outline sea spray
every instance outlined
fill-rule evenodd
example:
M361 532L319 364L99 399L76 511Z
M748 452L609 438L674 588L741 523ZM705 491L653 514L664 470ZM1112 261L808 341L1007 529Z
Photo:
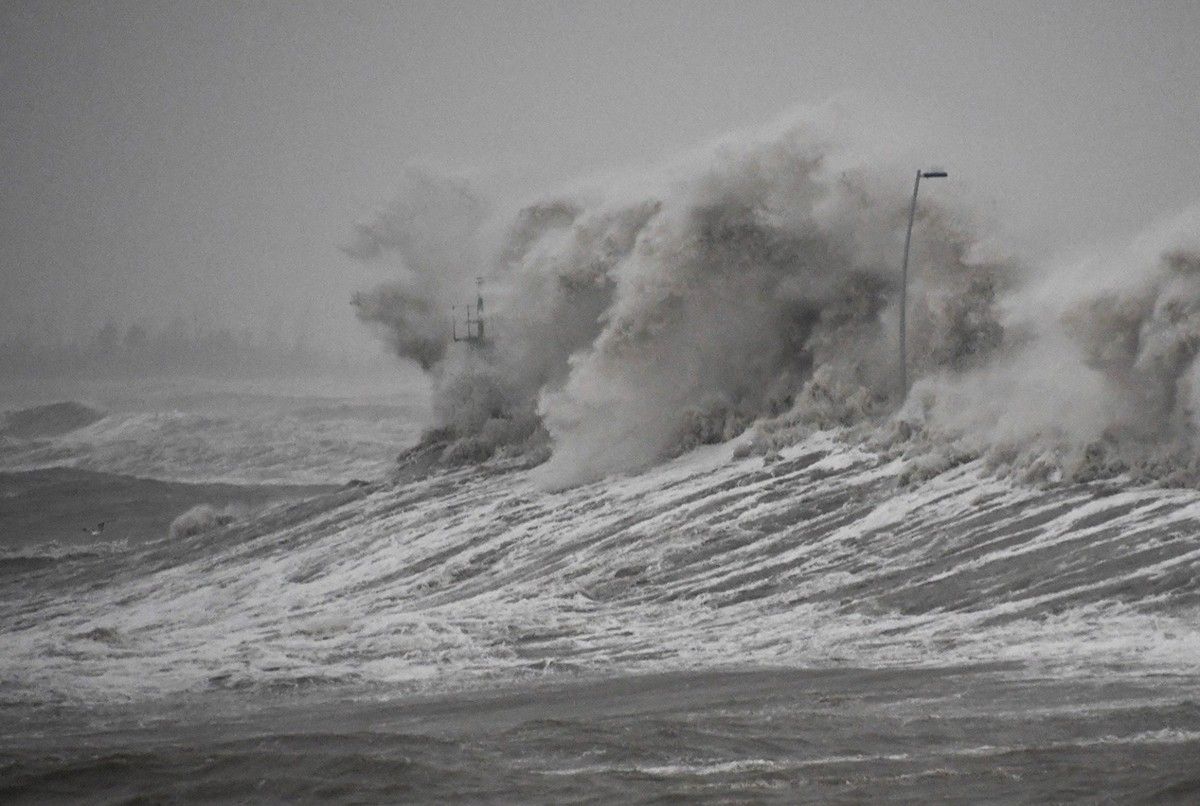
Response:
M963 374L933 373L917 384L902 417L924 433L933 448L952 443L986 459L996 471L1030 481L1080 481L1121 475L1138 482L1193 486L1200 481L1200 445L1196 434L1197 369L1195 359L1200 342L1200 207L1194 207L1166 221L1153 225L1123 248L1102 250L1070 265L1045 264L1032 288L1013 287L1008 305L1009 345L985 365ZM1025 304L1034 294L1045 297L1041 304Z
M406 176L399 195L376 219L359 227L346 251L365 260L395 259L397 280L354 298L360 318L379 327L400 355L418 362L434 378L436 423L426 442L449 464L487 460L499 450L550 457L539 475L545 486L565 486L650 464L702 444L729 440L754 425L746 450L770 452L817 429L858 425L857 435L937 469L956 456L984 456L993 469L1040 482L1134 473L1138 478L1182 482L1198 476L1195 403L1200 387L1195 361L1200 341L1200 206L1149 230L1123 249L1106 249L1082 261L1033 264L999 256L994 239L953 201L923 197L916 218L909 295L909 395L899 400L897 354L899 272L908 200L897 166L862 145L863 138L817 111L763 133L739 134L639 177L607 179L515 206L510 199L488 199L459 179L420 169ZM469 300L476 276L486 278L488 344L454 343L451 306Z
M860 162L814 121L803 121L765 137L735 138L667 166L643 181L616 180L526 204L503 225L485 221L478 211L511 209L503 204L479 201L457 180L419 171L406 179L400 197L374 221L361 226L347 251L364 259L399 258L397 280L355 298L359 317L382 328L399 354L422 364L435 379L438 438L446 442L445 457L485 458L509 438L524 442L544 428L554 452L542 473L543 482L560 486L646 465L696 444L731 438L757 419L788 411L815 374L878 412L895 392L896 259L906 221L904 188L877 180L877 167ZM979 364L1004 341L995 306L1005 267L976 259L977 241L946 215L927 205L918 220L916 298L911 357L919 373L941 368L959 372ZM474 276L486 277L493 342L486 349L452 342L451 306L464 300ZM427 194L437 215L424 214L421 200L404 194ZM519 427L495 427L499 420L516 420ZM454 445L461 438L473 441L468 451Z
M173 540L190 538L218 528L227 526L247 517L247 508L231 505L218 508L206 502L192 507L173 519L168 529L168 537Z

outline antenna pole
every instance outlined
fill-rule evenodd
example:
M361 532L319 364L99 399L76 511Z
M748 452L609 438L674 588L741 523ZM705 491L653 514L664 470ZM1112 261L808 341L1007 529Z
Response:
M916 176L910 207L902 267L902 281L900 305L899 330L900 372L900 403L903 404L908 389L907 378L906 344L907 296L907 281L909 254L918 190L923 171L918 168Z
M476 277L477 287L477 318L476 316L478 337L481 342L484 340L484 325L483 318L484 304L482 292L483 277Z

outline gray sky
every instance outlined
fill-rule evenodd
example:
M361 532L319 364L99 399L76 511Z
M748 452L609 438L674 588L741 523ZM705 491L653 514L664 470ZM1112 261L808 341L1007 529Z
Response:
M557 3L21 3L10 0L0 8L1 170L0 181L0 333L50 322L66 333L104 320L207 312L208 319L233 325L278 321L286 331L305 313L319 333L340 339L364 338L347 303L349 293L378 279L336 251L354 221L385 200L401 166L412 159L497 172L526 185L548 184L611 167L649 164L725 131L770 122L797 105L838 96L866 106L910 148L951 169L962 192L1007 221L1023 247L1051 249L1126 235L1200 197L1200 47L1200 4L1196 3Z

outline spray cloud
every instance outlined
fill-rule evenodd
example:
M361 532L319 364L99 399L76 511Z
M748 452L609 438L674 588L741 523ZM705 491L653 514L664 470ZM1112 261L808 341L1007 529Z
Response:
M901 167L873 157L818 114L764 134L736 137L679 159L649 176L619 177L515 206L482 196L461 181L429 171L410 171L394 203L358 230L346 251L362 260L397 258L397 279L354 298L359 317L381 329L400 355L416 361L434 376L438 431L447 461L471 460L548 444L553 452L539 471L546 484L565 485L644 465L701 443L731 439L753 423L806 422L824 426L877 420L895 410L899 270L908 200ZM910 302L910 374L919 380L900 418L922 434L1011 458L1032 444L1085 453L1137 425L1142 438L1177 440L1195 430L1193 403L1200 391L1194 360L1200 341L1200 262L1195 214L1139 241L1109 274L1126 279L1105 289L1077 283L1056 308L1022 304L1036 289L1029 271L990 256L988 243L950 209L923 198L914 234ZM452 342L451 307L468 299L476 276L486 277L491 343L482 348ZM1137 281L1127 280L1129 262L1137 264Z

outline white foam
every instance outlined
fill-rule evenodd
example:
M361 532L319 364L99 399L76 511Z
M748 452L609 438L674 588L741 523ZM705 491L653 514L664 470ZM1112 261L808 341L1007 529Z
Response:
M1100 574L1105 559L1141 556L1147 530L1181 533L1200 525L1200 495L1175 491L1134 491L1093 501L1085 490L1038 491L983 477L975 464L956 468L916 487L896 487L897 464L820 437L806 446L837 456L767 474L760 459L733 460L725 450L711 449L635 476L560 492L541 491L521 472L494 474L462 470L383 490L293 524L277 509L264 512L254 526L260 536L222 539L201 556L182 557L158 571L92 590L46 593L38 603L0 602L0 675L25 690L82 698L137 697L240 683L286 685L289 680L318 679L439 687L467 680L517 678L564 669L616 673L754 665L934 666L981 661L1011 661L1060 674L1193 673L1200 661L1197 612L1177 605L1154 579L1200 565L1200 547L1163 541L1160 554ZM1010 586L1034 551L1047 552L1033 581L1053 588ZM1064 505L1068 510L1035 526L1010 527L1016 520ZM1090 526L1080 520L1119 506L1133 508ZM97 642L87 634L120 637ZM1019 542L1001 548L1005 534Z

